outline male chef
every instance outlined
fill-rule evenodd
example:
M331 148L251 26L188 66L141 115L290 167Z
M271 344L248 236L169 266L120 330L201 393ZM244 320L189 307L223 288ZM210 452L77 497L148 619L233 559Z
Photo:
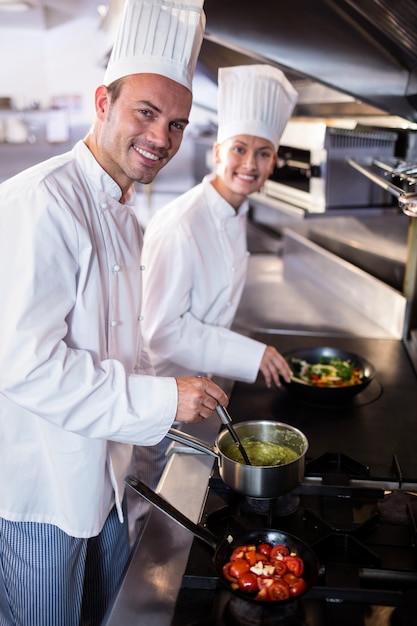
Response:
M103 83L95 92L95 120L89 134L69 152L51 159L13 177L0 186L0 282L3 294L0 323L0 626L99 626L111 601L126 562L128 543L123 481L134 445L151 446L163 438L174 421L195 422L209 417L217 403L227 404L225 393L208 379L155 377L141 348L141 235L134 213L125 202L135 182L149 183L179 149L192 102L191 83L204 31L203 0L128 0Z

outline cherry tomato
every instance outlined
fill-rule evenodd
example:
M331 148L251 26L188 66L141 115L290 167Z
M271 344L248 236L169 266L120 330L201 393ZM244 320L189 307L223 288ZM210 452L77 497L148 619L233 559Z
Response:
M246 546L239 546L235 548L234 549L229 559L229 561L233 561L239 558L240 559L244 558L246 550Z
M272 562L275 568L275 572L280 576L284 576L284 575L287 571L287 566L284 560L282 559L276 559Z
M275 580L272 585L267 588L269 598L273 601L280 600L287 600L290 596L290 589L286 583L282 580Z
M305 580L302 578L297 578L295 582L289 587L290 595L292 596L296 596L300 595L305 592L307 588L307 584Z
M283 579L290 587L298 581L299 579L296 575L291 572L288 572L283 575Z
M262 562L266 562L268 561L268 557L263 554L259 552L253 551L247 551L245 555L246 560L248 561L251 566L253 566L260 561Z
M229 571L230 575L236 579L240 577L243 573L248 572L250 569L250 564L244 559L236 559L235 561L231 562Z
M269 577L259 576L257 578L258 589L260 590L269 587L274 582L272 578Z
M257 600L261 600L266 601L270 600L267 587L262 587L264 588L260 589L256 596L255 596Z
M222 572L224 576L228 581L232 582L236 582L236 577L232 576L230 572L230 568L232 564L231 562L227 562L227 563L223 565Z
M288 570L293 573L298 577L303 575L304 569L304 564L303 560L299 557L295 556L287 556L283 558Z
M258 591L257 576L249 571L242 574L238 579L238 585L240 590L247 592L253 592Z
M275 546L271 549L270 558L273 559L279 556L279 555L284 556L288 556L289 554L289 548L285 546L280 544Z
M270 544L264 543L257 546L257 551L262 554L269 558L271 553L272 547Z

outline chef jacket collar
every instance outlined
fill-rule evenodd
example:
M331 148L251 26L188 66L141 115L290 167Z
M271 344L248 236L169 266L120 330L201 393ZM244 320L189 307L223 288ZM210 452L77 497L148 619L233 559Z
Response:
M232 219L243 215L247 213L249 209L249 202L247 198L239 208L237 212L235 210L212 185L211 182L215 178L216 174L210 174L205 176L202 182L205 194L210 206L215 214L222 219L228 218Z
M120 202L122 195L122 191L120 187L102 167L95 158L92 153L83 141L81 140L75 145L74 150L77 160L80 164L85 175L98 190L111 197L118 202Z

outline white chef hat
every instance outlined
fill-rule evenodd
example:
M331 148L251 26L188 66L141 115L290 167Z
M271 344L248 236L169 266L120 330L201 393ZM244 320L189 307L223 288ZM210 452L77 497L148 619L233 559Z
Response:
M151 73L165 76L185 86L191 91L193 77L202 42L205 25L205 15L202 9L204 0L126 0L121 21L104 78L104 84L108 86L114 80L131 74L144 73Z
M220 144L225 140L240 134L245 134L264 138L269 140L278 148L280 138L296 104L298 94L282 72L276 68L268 65L246 65L230 67L219 68L218 75L218 131L217 140Z

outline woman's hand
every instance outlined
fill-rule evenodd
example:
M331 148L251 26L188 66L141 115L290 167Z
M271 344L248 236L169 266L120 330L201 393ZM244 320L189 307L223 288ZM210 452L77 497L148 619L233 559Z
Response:
M291 382L291 370L285 358L272 346L267 346L261 361L260 370L264 376L267 387L270 388L273 381L277 387L281 387L280 374L286 382Z

